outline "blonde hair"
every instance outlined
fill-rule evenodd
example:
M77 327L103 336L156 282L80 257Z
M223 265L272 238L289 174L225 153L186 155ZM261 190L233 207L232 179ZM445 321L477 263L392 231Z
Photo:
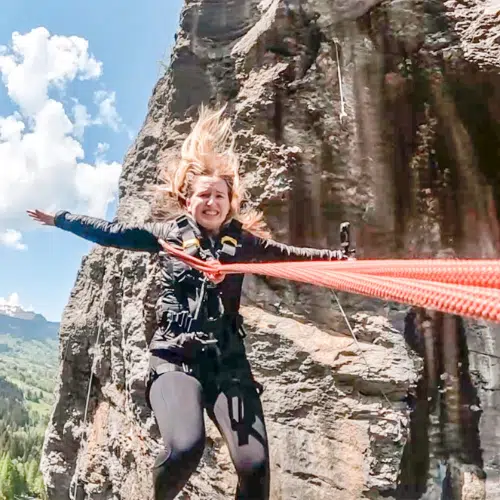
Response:
M203 105L199 109L199 116L190 133L183 143L180 152L180 158L160 169L159 175L161 184L155 187L157 196L153 208L153 212L157 217L174 216L178 213L185 210L187 199L192 195L194 179L199 176L208 176L221 178L227 183L230 203L230 210L226 220L233 218L239 220L242 224L244 229L260 236L268 237L269 233L265 225L262 212L249 208L242 208L242 204L246 201L246 191L240 179L239 172L240 163L235 148L235 139L230 118L222 118L226 106L216 109L210 109Z

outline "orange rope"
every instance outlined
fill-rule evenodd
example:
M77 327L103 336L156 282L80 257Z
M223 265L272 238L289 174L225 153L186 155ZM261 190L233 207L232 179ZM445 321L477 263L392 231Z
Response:
M418 279L492 288L500 288L500 260L456 260L446 259L426 260L412 259L406 260L335 261L335 263L340 269L376 275ZM293 267L320 269L324 267L329 270L335 270L334 262L326 261L295 262Z
M165 249L170 253L195 268L210 275L242 273L260 274L323 286L346 292L433 309L452 314L500 322L500 260L458 260L444 259L426 260L420 259L408 260L332 261L314 261L222 264L218 261L206 262L186 254L180 249L164 243Z

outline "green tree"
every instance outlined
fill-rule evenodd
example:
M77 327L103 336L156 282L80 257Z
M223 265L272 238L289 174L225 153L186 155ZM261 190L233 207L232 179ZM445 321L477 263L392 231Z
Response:
M25 474L26 482L30 491L34 491L37 478L39 474L38 461L32 457L25 465Z
M5 500L10 500L14 499L16 495L20 495L25 489L26 485L17 465L11 458L9 454L6 454L2 460L0 475L0 499Z
M5 498L3 489L6 489L7 480L8 480L9 471L8 466L9 468L10 457L5 453L0 456L0 499L2 500Z
M13 498L27 492L27 486L24 475L24 471L22 463L17 462L12 462L13 467L11 475L11 486L13 494Z
M35 481L35 482L31 490L31 493L36 496L38 500L46 500L48 499L42 476L40 472L39 471Z

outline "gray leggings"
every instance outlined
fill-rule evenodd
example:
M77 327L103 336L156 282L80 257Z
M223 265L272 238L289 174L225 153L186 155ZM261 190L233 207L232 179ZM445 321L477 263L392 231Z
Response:
M205 447L205 429L203 415L204 408L221 433L227 445L238 476L238 485L235 500L269 500L269 463L267 438L262 408L258 392L252 388L233 385L217 395L213 404L205 401L203 388L198 380L185 373L177 371L162 374L151 384L150 401L164 444L164 448L156 459L153 472L155 500L173 500L182 489L199 464Z

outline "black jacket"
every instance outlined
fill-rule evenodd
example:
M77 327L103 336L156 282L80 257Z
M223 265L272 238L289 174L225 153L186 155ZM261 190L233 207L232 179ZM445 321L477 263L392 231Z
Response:
M161 293L157 306L158 327L150 344L150 350L166 349L183 358L187 358L185 339L197 333L212 334L216 337L221 329L221 321L229 322L232 331L242 326L239 314L243 275L230 274L218 285L205 281L205 292L200 302L200 292L204 278L202 274L181 261L165 253L158 240L162 240L182 248L183 240L177 219L172 221L147 223L140 226L129 226L116 222L111 223L104 220L62 211L56 214L55 221L56 226L100 245L129 250L159 253L161 268ZM339 250L322 250L294 247L258 237L242 229L235 220L223 225L217 238L213 240L189 217L183 217L200 243L196 257L204 259L209 257L216 258L222 263L236 262L240 263L305 260L340 260L343 256ZM222 252L221 240L228 235L234 237L238 243L233 256ZM198 317L193 319L198 308Z

